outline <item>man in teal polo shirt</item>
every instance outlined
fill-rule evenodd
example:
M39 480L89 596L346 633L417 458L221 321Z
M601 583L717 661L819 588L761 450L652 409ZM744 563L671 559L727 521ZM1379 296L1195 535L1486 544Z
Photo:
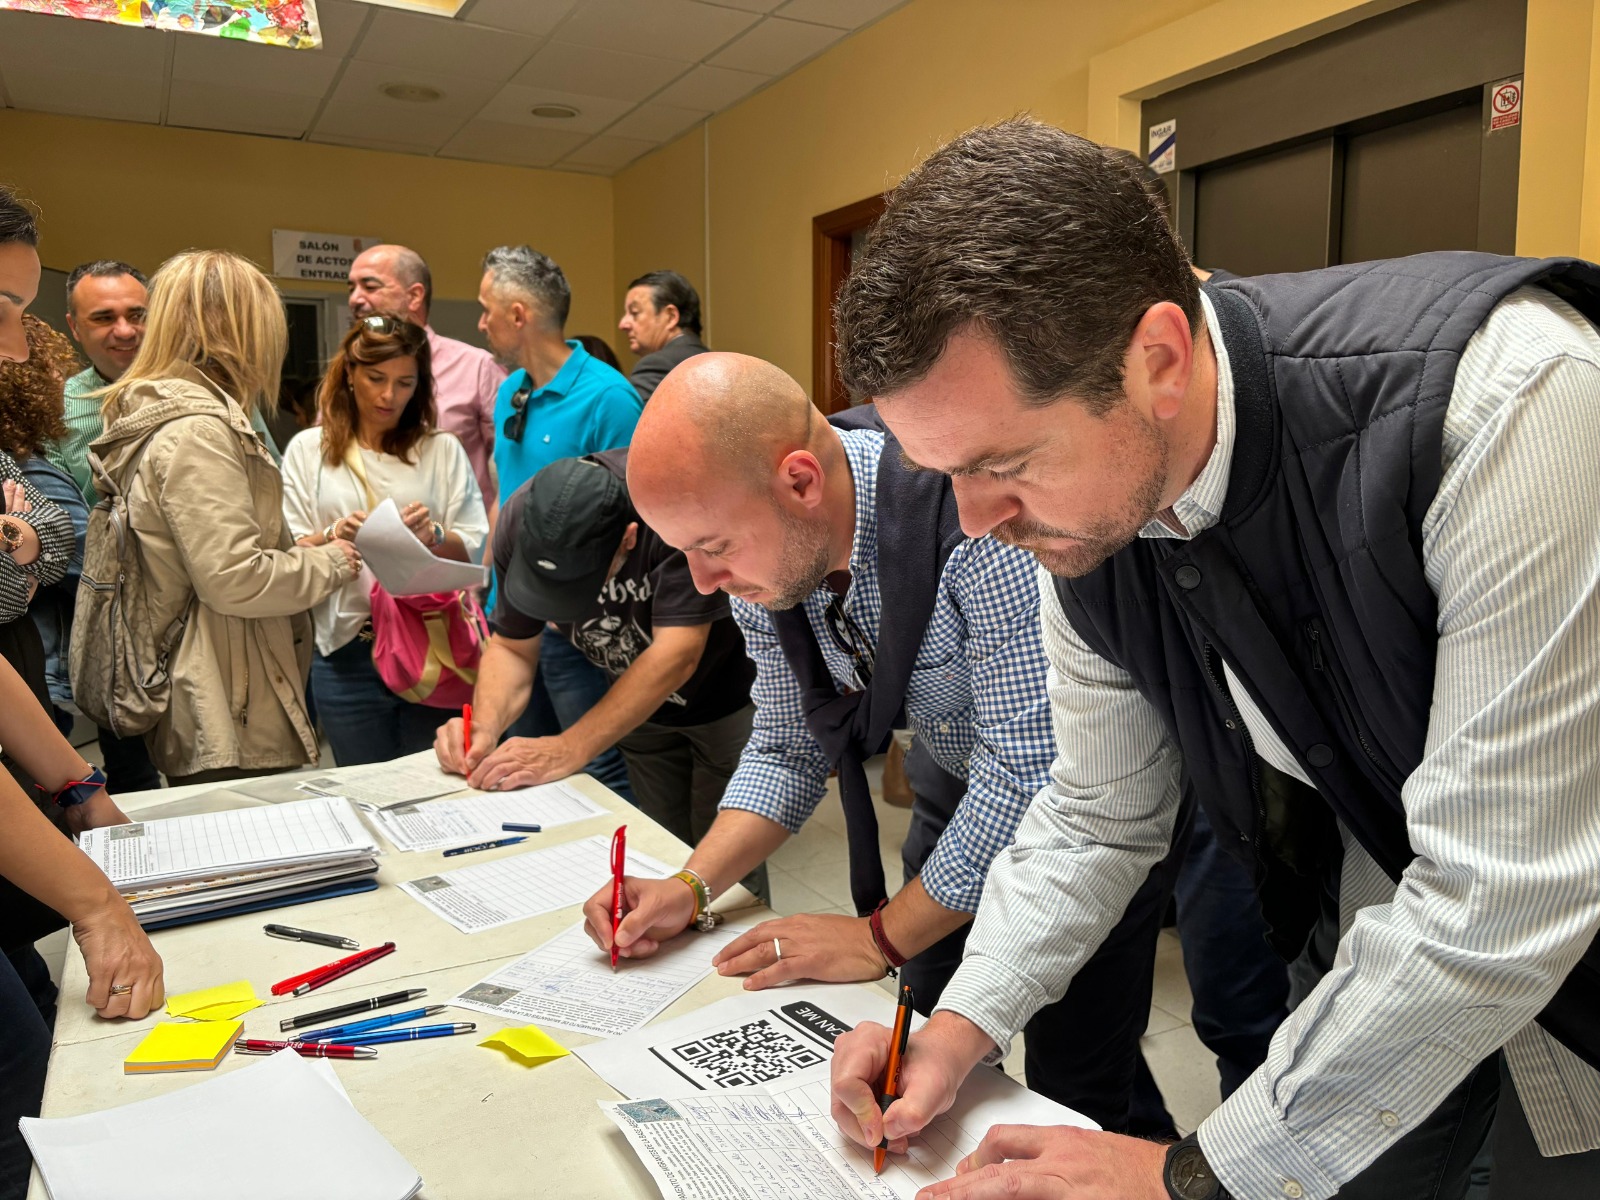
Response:
M564 328L570 305L570 287L560 267L545 255L524 245L498 247L486 254L478 298L483 311L478 325L496 359L511 371L496 395L494 455L501 503L549 463L629 445L642 408L636 390L620 372L590 355L578 341L565 339ZM574 724L608 691L611 680L563 638L552 638L542 654L529 707L507 734L522 737L554 736ZM625 766L615 747L588 764L586 771L631 800Z

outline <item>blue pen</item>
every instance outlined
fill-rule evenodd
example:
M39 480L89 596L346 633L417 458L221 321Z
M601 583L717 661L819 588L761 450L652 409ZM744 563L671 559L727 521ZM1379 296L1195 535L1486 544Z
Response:
M447 1006L442 1004L427 1006L404 1012L300 1033L295 1036L297 1041L336 1041L342 1036L366 1032L433 1016L445 1010Z
M512 837L471 845L444 850L442 856L455 856L467 853L517 844L525 841L526 837Z
M386 1044L387 1043L449 1036L474 1032L477 1026L471 1022L456 1022L458 1023L378 1031L345 1039L340 1044L358 1046Z
M501 827L503 832L532 833L542 832L542 826L538 824L506 822Z

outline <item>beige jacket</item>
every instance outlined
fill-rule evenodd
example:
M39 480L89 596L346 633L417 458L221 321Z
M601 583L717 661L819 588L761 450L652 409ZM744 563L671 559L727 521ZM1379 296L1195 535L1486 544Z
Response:
M153 629L162 630L187 617L187 625L169 663L172 685L169 711L146 738L156 766L170 777L223 768L258 770L291 767L317 761L317 741L306 712L304 688L311 652L310 608L348 581L353 572L338 548L293 546L283 517L281 477L238 403L200 382L177 378L138 384L122 397L120 415L92 446L127 497ZM124 477L140 446L148 442L132 480Z

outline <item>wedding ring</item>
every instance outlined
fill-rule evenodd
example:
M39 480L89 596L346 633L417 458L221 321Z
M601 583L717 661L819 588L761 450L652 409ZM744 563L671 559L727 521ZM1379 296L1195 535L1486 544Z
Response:
M780 945L780 939L774 937L773 942L776 960L780 960L783 958Z
M110 994L115 995L123 995L130 994L133 990L133 985L124 984L112 985L110 989Z

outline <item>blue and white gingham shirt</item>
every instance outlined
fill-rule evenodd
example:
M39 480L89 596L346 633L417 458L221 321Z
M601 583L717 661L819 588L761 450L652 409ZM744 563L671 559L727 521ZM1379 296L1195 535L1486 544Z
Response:
M1415 858L1397 888L1348 835L1341 892L1341 942L1335 966L1275 1034L1265 1064L1199 1126L1199 1142L1224 1185L1241 1200L1329 1197L1428 1115L1478 1061L1501 1047L1541 1153L1564 1154L1600 1148L1600 1076L1533 1021L1600 927L1600 489L1600 334L1571 307L1543 289L1523 288L1497 306L1463 352L1445 420L1441 485L1423 523L1423 567L1438 600L1438 653L1425 755L1401 791ZM961 966L939 1001L1004 1046L1036 1009L1060 994L1167 846L1179 801L1180 750L1127 674L1094 654L1068 623L1046 575L1041 609L1060 755L1009 850L998 857ZM1217 443L1212 458L1173 511L1192 533L1215 525L1224 503L1235 433L1231 373L1209 300L1206 323L1218 358ZM1228 683L1261 757L1304 781L1305 773L1231 672ZM1142 535L1174 536L1155 522Z
M991 860L1011 839L1026 807L1047 778L1054 747L1045 682L1047 665L1041 643L1033 559L987 537L960 543L947 559L905 696L907 721L943 769L968 780L968 790L920 873L924 888L937 903L952 910L975 912ZM754 812L796 832L815 809L825 791L830 764L805 725L799 687L777 641L769 614L758 606L734 598L732 608L758 672L751 694L756 708L753 732L720 806ZM877 643L882 614L877 555L876 477L885 435L874 430L840 431L855 490L855 526L844 609L871 642ZM828 633L822 615L833 595L824 585L803 604L832 677L841 688L850 684L853 662Z

